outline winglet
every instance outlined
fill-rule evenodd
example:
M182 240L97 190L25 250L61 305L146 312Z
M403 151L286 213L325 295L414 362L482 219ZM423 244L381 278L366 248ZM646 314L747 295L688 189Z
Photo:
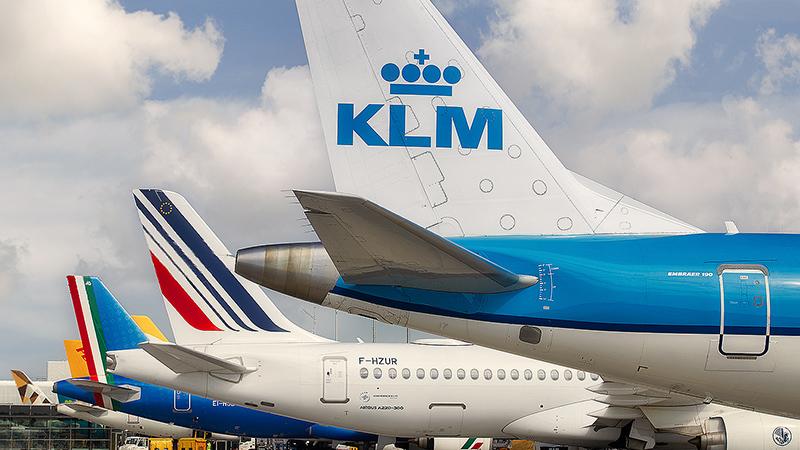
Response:
M538 277L516 274L380 206L360 197L341 193L295 190L294 193L344 281L352 284L401 286L411 288L449 292L494 293L521 289L537 284Z

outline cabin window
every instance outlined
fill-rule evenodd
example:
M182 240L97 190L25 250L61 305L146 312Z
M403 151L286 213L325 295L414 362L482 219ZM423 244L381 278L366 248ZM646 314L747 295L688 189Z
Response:
M361 368L360 371L360 376L362 379L366 379L368 377L369 373L368 369L366 368Z
M498 379L500 380L504 380L506 376L506 373L504 369L498 369L497 374Z
M457 375L458 379L462 380L465 379L466 375L466 373L464 369L458 369L457 371Z
M512 369L510 373L511 379L514 380L518 380L519 376L519 371L516 369Z
M476 369L471 369L470 373L470 377L474 380L477 380L479 377L479 371Z
M586 376L586 373L583 371L578 371L577 374L577 378L581 381L585 380Z
M491 380L493 375L492 371L489 369L485 369L484 372L484 378L487 380Z
M408 368L404 368L403 370L402 368L402 377L405 379L409 379L411 375L411 373L409 369Z
M564 371L564 379L567 381L571 381L573 377L573 374L571 370L568 369Z
M593 381L597 381L599 378L599 376L597 374L591 373L590 376Z
M375 379L380 379L382 376L382 369L378 368L375 368L373 371L373 375Z
M397 370L394 368L390 368L388 371L388 375L390 379L395 379L397 376Z
M418 368L416 372L416 375L418 379L424 379L425 377L425 370L421 368Z
M531 370L530 369L526 369L524 372L524 376L525 380L529 381L533 378L533 374Z
M544 381L546 378L546 373L544 370L540 369L537 372L537 378L542 381Z
M438 369L434 368L433 367L430 371L430 377L435 380L438 379L439 373Z
M452 373L451 369L447 368L445 370L444 368L443 374L444 378L448 380L452 378Z
M553 369L552 371L551 369L550 375L552 380L558 380L559 378L559 374L558 370Z

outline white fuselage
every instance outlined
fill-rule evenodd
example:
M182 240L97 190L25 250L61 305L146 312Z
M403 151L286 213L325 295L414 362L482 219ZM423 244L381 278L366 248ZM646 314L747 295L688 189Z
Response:
M345 311L358 311L381 319L386 322L469 342L526 357L597 373L614 380L693 396L708 403L712 401L781 416L800 418L800 406L797 399L794 376L800 369L796 350L800 337L771 336L769 354L756 358L726 358L718 353L719 335L705 335L609 332L546 327L539 326L542 332L541 341L536 345L519 340L520 326L471 320L399 310L345 297L329 295L322 305Z
M614 428L595 430L589 426L596 420L586 414L606 407L594 399L597 395L585 389L602 381L594 375L470 345L376 344L312 343L308 344L211 345L205 351L219 357L240 359L255 371L236 378L198 373L176 374L139 349L114 352L114 373L282 415L381 435L407 437L438 436L479 436L523 438L587 446L604 445L618 438L621 430Z

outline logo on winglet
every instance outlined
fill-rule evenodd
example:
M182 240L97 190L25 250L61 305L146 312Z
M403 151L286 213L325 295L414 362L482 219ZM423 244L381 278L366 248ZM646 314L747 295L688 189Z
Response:
M422 48L412 56L418 62L406 64L401 70L395 63L386 63L381 70L381 75L384 80L390 83L390 94L397 95L414 95L447 97L452 96L453 86L461 80L462 76L461 70L457 66L449 65L443 69L434 64L425 64L431 57ZM397 81L402 77L402 83Z

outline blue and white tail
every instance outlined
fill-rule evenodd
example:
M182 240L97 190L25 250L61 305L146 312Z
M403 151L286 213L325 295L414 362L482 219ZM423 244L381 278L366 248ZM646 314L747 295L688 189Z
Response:
M234 274L234 257L186 200L177 193L155 189L134 190L134 198L176 342L181 345L241 342L305 342L325 340L302 329L287 319L258 286Z
M642 233L688 233L698 229L570 172L561 162L429 0L296 0L328 153L337 190L363 197L442 235Z

